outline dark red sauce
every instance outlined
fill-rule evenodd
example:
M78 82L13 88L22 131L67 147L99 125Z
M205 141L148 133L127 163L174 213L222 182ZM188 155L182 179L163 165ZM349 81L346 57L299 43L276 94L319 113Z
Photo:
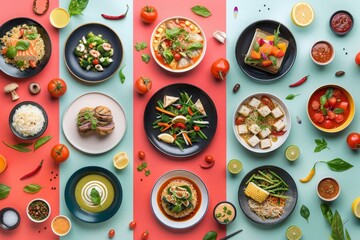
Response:
M331 22L331 26L334 31L342 34L348 32L351 28L353 23L352 19L350 15L344 12L339 12L332 17Z

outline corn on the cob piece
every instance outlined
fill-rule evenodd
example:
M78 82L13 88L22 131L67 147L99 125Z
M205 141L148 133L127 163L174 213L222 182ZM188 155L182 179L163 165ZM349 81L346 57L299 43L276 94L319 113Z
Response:
M250 182L245 189L245 195L260 203L264 202L269 195L269 192L257 186L255 183L251 182Z

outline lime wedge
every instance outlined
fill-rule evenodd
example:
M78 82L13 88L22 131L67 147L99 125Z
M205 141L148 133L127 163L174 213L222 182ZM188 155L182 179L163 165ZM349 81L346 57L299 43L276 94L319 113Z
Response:
M228 171L232 174L236 174L240 173L242 169L242 165L241 161L240 161L236 159L233 159L228 162L227 167Z
M302 231L301 230L298 226L294 225L293 225L289 227L288 227L286 231L286 236L288 240L297 240L301 239L302 235Z
M300 151L299 147L298 147L295 145L291 145L287 147L285 151L285 155L287 159L287 160L292 161L293 161L297 160L300 155Z

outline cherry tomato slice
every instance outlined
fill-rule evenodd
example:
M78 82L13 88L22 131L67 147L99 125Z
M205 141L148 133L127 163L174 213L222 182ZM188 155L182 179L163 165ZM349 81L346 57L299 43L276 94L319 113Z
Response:
M113 238L115 235L115 231L116 230L113 229L109 230L108 235L109 238Z
M149 235L149 233L150 232L146 231L142 233L141 236L141 240L145 240L148 239Z
M262 96L260 100L262 103L263 104L269 107L271 110L275 107L274 104L270 98L266 96Z

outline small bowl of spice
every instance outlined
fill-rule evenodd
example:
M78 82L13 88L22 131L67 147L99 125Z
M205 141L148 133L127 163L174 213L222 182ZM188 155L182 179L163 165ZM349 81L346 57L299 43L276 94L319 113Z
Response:
M51 211L51 209L49 203L45 200L40 198L36 198L29 202L29 203L27 206L27 214L30 220L36 223L41 223L45 221L49 218Z
M339 182L334 178L332 177L326 177L322 179L321 179L318 184L317 187L317 193L320 199L321 199L328 202L333 201L340 195L340 190L341 190Z
M223 225L227 225L233 222L236 217L236 213L237 214L235 206L230 202L226 201L221 201L223 202L219 202L215 207L213 213L214 218L218 223Z
M5 230L11 230L16 229L19 225L21 220L20 215L16 209L9 207L7 207L0 210L0 227Z
M58 236L64 236L68 234L71 228L71 222L69 218L63 215L59 215L52 219L51 225L52 231Z
M340 36L342 36L350 32L353 27L354 23L354 20L352 15L348 12L344 10L341 10L336 12L331 16L330 21L330 27L332 31L336 34Z
M310 55L313 62L319 65L326 65L330 63L334 59L335 55L335 51L332 45L332 44L327 41L321 40L322 41L317 41L312 47L310 51Z

